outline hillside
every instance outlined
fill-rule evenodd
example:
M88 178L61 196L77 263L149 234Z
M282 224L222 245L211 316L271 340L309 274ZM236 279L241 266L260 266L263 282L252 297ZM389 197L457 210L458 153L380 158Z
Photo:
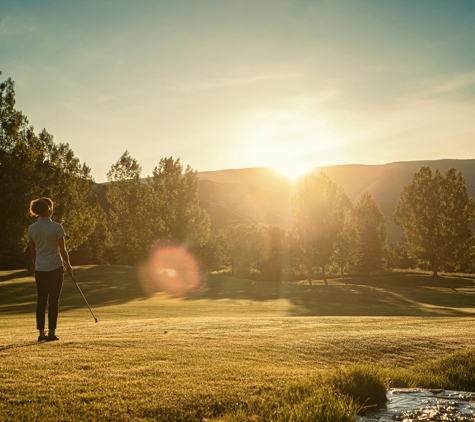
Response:
M259 186L260 183L253 184L233 183L220 183L208 180L200 180L199 197L203 207L210 213L213 229L221 229L237 223L247 223L251 222L268 224L269 225L278 225L289 228L291 224L290 202L292 194L292 190L282 191L268 189ZM214 204L220 207L212 209L205 203ZM218 210L218 214L213 212ZM229 211L224 213L225 209Z
M286 228L291 228L291 199L301 180L293 182L271 169L265 168L226 170L198 173L200 181L200 200L209 205L204 206L210 214L214 230L240 222L245 223L253 221L269 224L276 224ZM316 167L315 172L323 171L336 183L342 186L352 202L355 203L364 192L370 192L378 203L387 220L389 241L397 241L403 234L393 220L393 215L400 192L404 186L410 183L415 173L423 166L430 166L434 172L437 168L444 174L451 166L463 174L466 180L469 195L475 198L475 159L462 160L444 159L446 160L426 161L398 162L381 165L347 165ZM211 204L219 205L219 208L212 209Z

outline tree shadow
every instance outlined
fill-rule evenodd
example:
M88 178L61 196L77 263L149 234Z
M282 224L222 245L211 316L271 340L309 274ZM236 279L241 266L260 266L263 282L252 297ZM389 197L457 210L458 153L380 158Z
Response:
M192 294L188 299L204 299L217 300L224 299L262 301L285 299L292 305L286 312L293 316L472 316L475 312L475 285L473 279L453 277L434 277L423 275L406 275L390 277L358 277L330 280L328 287L319 280L311 285L283 282L278 283L253 281L221 276L209 276L199 294Z
M15 279L24 278L28 277L32 275L30 271L26 270L22 270L18 271L4 272L8 274L0 274L0 283L4 281L10 281Z
M24 343L14 344L3 346L0 347L0 352L5 350L22 348L25 347L38 346L44 344L46 344L46 342L38 342L34 341L36 342L30 342Z
M475 285L473 279L458 277L433 277L426 275L407 274L381 277L355 277L329 280L329 285L325 286L322 281L316 281L312 285L287 282L269 282L248 280L216 275L205 275L199 288L188 292L182 298L186 300L245 300L257 302L275 301L279 299L286 300L289 305L283 312L290 316L473 316L475 312ZM112 265L110 266L83 266L75 269L75 277L91 308L124 304L136 300L143 300L147 298L140 282L139 268ZM31 313L35 311L37 298L34 278L26 271L0 272L0 314L11 313ZM62 311L82 308L86 305L76 286L69 276L65 274L60 306Z
M146 298L141 286L136 268L125 266L83 266L74 270L74 276L81 290L92 308L96 306L107 306L123 304L133 300ZM14 272L10 275L2 275L2 282L0 286L0 313L30 313L35 311L37 296L35 278L27 271ZM69 275L65 273L60 302L61 311L81 308L85 306L83 298Z

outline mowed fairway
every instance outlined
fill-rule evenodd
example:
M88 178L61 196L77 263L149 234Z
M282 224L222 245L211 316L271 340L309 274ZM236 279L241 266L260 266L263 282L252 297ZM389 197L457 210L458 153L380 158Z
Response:
M205 276L199 289L180 299L160 292L151 297L144 296L136 268L116 266L84 266L75 269L75 276L99 321L96 323L72 281L65 275L57 333L62 341L38 344L35 323L36 290L33 278L25 271L0 271L0 421L7 420L226 420L233 419L233 412L245 403L265 397L271 391L277 392L294 382L310 379L349 363L375 363L384 367L407 367L437 358L451 352L475 346L475 285L470 277L442 277L435 279L426 275L398 275L383 277L329 280L330 285L317 284L257 282L213 275Z

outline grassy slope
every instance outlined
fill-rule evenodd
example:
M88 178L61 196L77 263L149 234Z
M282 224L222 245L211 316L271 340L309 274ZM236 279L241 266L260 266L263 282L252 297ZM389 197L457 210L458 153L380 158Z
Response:
M0 272L0 420L163 420L200 419L204 416L223 415L241 403L263 396L269 391L279 391L295 381L311 378L345 364L359 362L405 368L457 350L475 346L475 335L472 322L475 311L475 288L472 278L441 278L437 280L425 275L406 275L368 279L332 280L331 286L256 282L209 275L197 292L185 298L173 298L161 293L149 298L144 295L135 268L113 266L76 268L76 278L99 320L96 324L72 282L66 279L63 290L58 332L62 342L36 344L34 311L36 294L33 279L25 272Z

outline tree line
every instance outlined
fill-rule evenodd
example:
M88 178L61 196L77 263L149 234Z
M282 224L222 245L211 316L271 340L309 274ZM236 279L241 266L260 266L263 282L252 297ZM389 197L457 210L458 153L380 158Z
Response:
M80 162L68 144L55 143L52 136L44 129L37 134L25 115L15 108L14 81L8 79L0 84L0 207L3 217L0 221L0 269L26 268L29 264L26 237L27 226L35 220L28 215L28 205L32 199L48 195L56 201L54 219L64 226L73 264L115 264L136 265L146 260L151 248L171 244L180 245L194 254L204 271L224 270L235 276L271 280L307 278L310 283L319 276L326 282L330 274L375 274L387 268L421 268L431 270L435 276L440 271L472 271L474 264L474 242L475 202L468 196L464 177L453 168L444 175L422 166L410 185L403 187L394 215L395 221L404 230L404 238L399 242L388 245L385 218L373 197L367 191L353 205L342 188L329 179L325 173L307 175L293 199L294 224L291 230L276 226L239 224L216 233L211 232L210 217L200 206L198 196L199 180L195 171L172 157L161 159L149 177L143 180L139 163L126 151L109 170L106 184L97 185L92 178L90 168Z

